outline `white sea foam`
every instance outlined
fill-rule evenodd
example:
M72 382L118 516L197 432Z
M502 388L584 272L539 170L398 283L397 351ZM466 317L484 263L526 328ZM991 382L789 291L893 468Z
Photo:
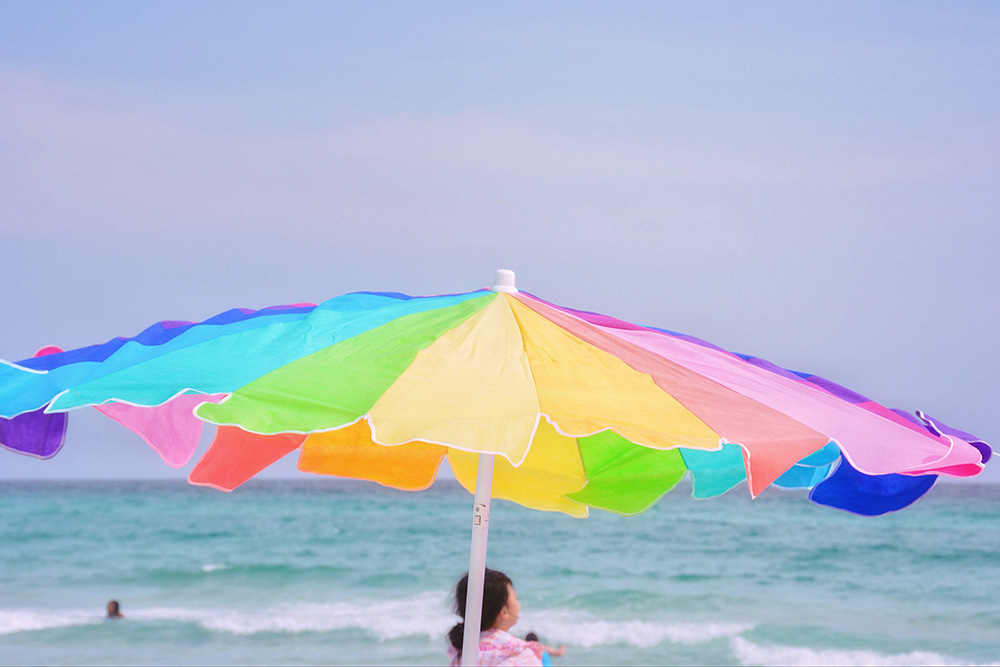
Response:
M409 636L426 636L433 639L442 638L453 621L445 594L426 593L412 598L363 603L341 602L282 605L256 610L222 610L160 607L148 609L132 610L128 617L139 620L179 621L196 623L209 630L237 635L268 633L328 632L338 630L361 629L380 641Z
M424 636L431 640L440 640L456 620L449 607L447 594L429 592L409 598L362 603L348 602L285 604L256 609L222 609L179 607L130 608L127 615L131 621L145 622L156 621L194 623L210 631L239 635L278 633L328 632L339 630L358 629L381 641L410 636ZM523 631L533 630L549 640L585 648L602 645L627 644L639 647L652 647L664 642L694 644L737 635L749 629L750 625L715 623L670 623L634 620L604 620L582 611L543 610L523 615L518 627ZM0 634L99 622L102 616L95 611L69 610L56 612L23 609L19 610L0 610Z
M360 604L345 602L282 605L256 610L218 610L163 607L131 611L131 619L192 622L212 631L234 634L324 632L359 628L380 641L410 636L425 636L432 640L441 639L456 620L449 610L447 595L443 593L426 593L410 598ZM639 647L651 647L665 642L694 644L737 635L753 627L745 624L701 623L669 623L633 620L611 621L599 619L583 611L549 610L523 615L518 627L523 631L534 630L550 640L585 648L602 645L627 644Z
M693 645L721 639L728 640L732 655L743 665L972 665L938 653L917 651L908 653L886 654L868 650L822 649L753 643L742 635L754 626L740 623L661 622L642 620L603 620L585 611L539 610L523 614L517 628L522 632L535 631L548 643L562 643L583 649L606 645L624 644L638 648L650 648L666 643ZM175 622L196 624L210 631L240 636L268 633L291 634L359 629L378 641L421 636L431 641L440 641L456 619L450 611L446 594L429 592L409 598L362 603L347 602L289 604L255 609L208 609L169 607L129 608L128 622ZM80 610L0 609L0 635L101 623L103 616L98 610Z
M912 666L938 665L947 666L977 664L959 661L937 653L920 651L896 654L885 654L867 650L817 649L776 645L770 646L759 645L740 637L733 637L730 641L732 651L741 664L748 665L795 666L801 665L820 666L891 666L895 665Z
M229 569L230 566L223 563L206 563L201 566L201 571L207 573L208 573L220 570Z
M102 620L102 615L95 611L73 610L2 609L0 610L0 635L42 630L54 628L97 623Z
M643 648L655 646L667 641L682 644L697 644L720 638L734 637L752 628L752 625L729 623L658 622L637 620L608 621L596 618L585 612L551 610L523 614L518 626L525 631L532 630L551 641L587 648L601 645L628 644Z

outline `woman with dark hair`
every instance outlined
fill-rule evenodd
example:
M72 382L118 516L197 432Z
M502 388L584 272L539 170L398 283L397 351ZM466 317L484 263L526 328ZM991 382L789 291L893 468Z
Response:
M509 666L514 667L541 666L542 646L537 642L527 642L507 633L518 621L520 607L511 580L501 572L486 568L485 575L478 666ZM453 627L449 633L450 646L448 651L451 667L460 665L464 631L464 622L460 622ZM458 581L455 593L455 612L464 620L466 616L466 601L468 586L468 574Z
M107 605L107 610L106 619L124 619L125 617L120 611L120 603L116 600L110 600Z

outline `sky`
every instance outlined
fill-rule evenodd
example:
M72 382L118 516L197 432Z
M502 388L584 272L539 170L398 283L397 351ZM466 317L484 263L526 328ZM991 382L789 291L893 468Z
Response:
M516 271L519 287L557 303L695 335L728 349L829 378L890 407L922 411L995 444L1000 442L1000 271L1000 4L993 2L642 3L162 2L0 1L0 359L21 360L48 343L70 349L136 333L158 320L201 320L230 308L319 301L360 289L435 295L487 287L499 267ZM179 477L190 469L171 470L135 436L91 410L72 413L67 446L50 462L0 453L0 479ZM293 474L294 462L281 461L271 475ZM1000 482L1000 464L979 479Z

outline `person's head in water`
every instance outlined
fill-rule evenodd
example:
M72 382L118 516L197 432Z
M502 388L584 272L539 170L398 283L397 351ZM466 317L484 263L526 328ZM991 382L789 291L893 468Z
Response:
M516 624L519 616L520 608L511 580L504 573L486 568L483 595L483 605L480 630L496 629L507 631ZM456 650L462 651L464 631L464 620L466 617L466 601L468 589L468 575L466 574L457 583L455 593L455 611L463 620L454 626L449 633L449 639Z
M107 605L107 618L114 619L123 618L123 616L120 612L120 606L118 600L110 600Z

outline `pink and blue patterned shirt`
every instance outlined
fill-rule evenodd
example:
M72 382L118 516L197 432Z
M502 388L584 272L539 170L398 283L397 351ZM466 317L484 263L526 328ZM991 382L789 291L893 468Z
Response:
M483 667L537 667L543 664L541 658L543 650L539 642L529 642L515 637L504 631L496 629L490 629L482 632L480 636L478 666ZM453 647L449 646L448 651L449 662L451 667L459 667L461 660L461 654Z

